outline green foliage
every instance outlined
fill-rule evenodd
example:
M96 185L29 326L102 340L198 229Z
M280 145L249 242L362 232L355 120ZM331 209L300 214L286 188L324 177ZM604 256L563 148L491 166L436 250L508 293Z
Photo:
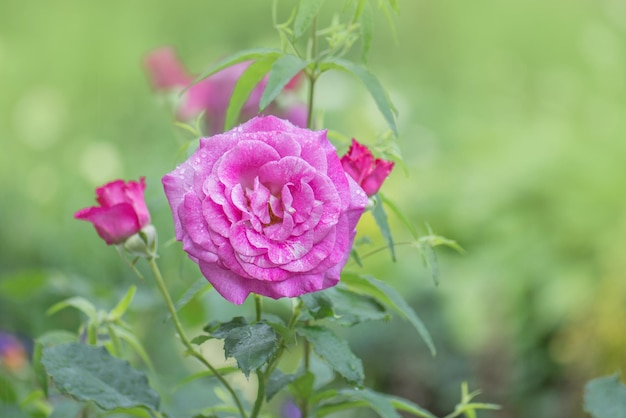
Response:
M391 253L392 261L396 262L396 256L394 242L391 232L391 229L388 222L387 215L385 212L381 199L376 198L371 212L384 238Z
M93 347L77 343L70 343L44 348L42 362L58 389L82 401L92 401L102 408L108 410L119 408L146 407L155 410L159 410L159 396L149 385L146 376L142 373L131 368L129 364L110 355L104 347Z
M277 98L280 93L290 80L308 65L307 61L303 60L296 56L287 54L282 56L276 61L272 65L267 84L260 100L259 107L259 111L261 111Z
M380 82L377 77L373 74L365 67L340 58L331 58L321 62L320 67L321 71L326 71L330 69L336 69L347 73L358 79L367 89L393 133L397 138L398 134L395 118L398 113L387 93Z
M364 376L363 366L361 360L354 355L350 349L346 341L340 338L328 328L317 326L306 326L297 328L297 333L307 339L312 345L315 352L324 360L349 383L360 386L363 384Z
M374 298L370 296L354 292L340 283L338 286L321 291L305 295L300 297L308 311L314 319L319 319L330 318L336 323L346 326L352 326L363 322L381 320L388 320L390 316L386 308Z
M342 279L343 283L351 290L371 296L406 319L413 325L428 347L433 355L437 353L430 334L415 312L398 292L389 285L370 276L353 274L353 273L344 272Z
M613 375L594 379L587 383L585 387L584 404L585 411L589 413L595 418L626 418L626 387L620 381L619 374Z
M324 2L324 0L301 0L297 10L293 27L294 37L299 38L306 32L311 25L312 21L317 17Z

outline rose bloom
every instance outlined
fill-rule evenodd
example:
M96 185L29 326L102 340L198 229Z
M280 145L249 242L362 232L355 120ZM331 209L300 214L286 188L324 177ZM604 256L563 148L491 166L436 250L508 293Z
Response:
M177 240L182 241L184 249L219 293L232 303L241 304L251 292L273 298L292 297L331 287L339 281L341 270L348 258L354 238L356 225L367 203L367 196L354 180L345 173L334 148L327 138L326 131L313 131L297 127L287 121L272 116L255 118L229 132L201 139L199 148L189 159L163 178L164 189L172 209Z
M76 219L88 221L93 224L99 236L109 245L123 243L126 239L140 231L144 227L150 223L150 216L144 199L145 179L143 176L139 182L131 181L116 180L96 189L96 199L100 206L89 207L78 211L73 215Z
M341 163L345 171L361 186L368 196L372 196L377 193L394 166L394 162L379 159L375 159L370 150L365 146L361 144L353 138L351 146L348 151L341 159Z
M230 99L237 82L251 62L249 61L236 64L226 68L204 79L190 87L183 96L181 101L177 107L177 117L182 120L191 120L204 110L208 125L208 131L212 134L223 132L226 114ZM156 91L165 92L179 92L193 82L196 77L189 73L180 61L172 47L162 47L151 52L144 58L144 64L153 87ZM293 103L283 107L278 106L273 102L267 109L268 113L275 114L288 119L293 123L302 127L306 126L307 107L300 103ZM267 83L267 76L255 86L241 111L241 120L249 119L257 114L260 100ZM295 91L301 83L303 75L299 74L290 81L285 87L284 91Z

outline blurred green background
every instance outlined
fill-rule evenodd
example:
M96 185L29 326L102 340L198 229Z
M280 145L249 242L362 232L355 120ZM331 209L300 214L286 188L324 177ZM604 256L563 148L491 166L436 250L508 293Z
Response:
M438 249L441 284L436 288L414 249L401 247L395 265L385 251L365 260L366 268L404 292L432 332L440 353L434 359L402 320L355 329L352 348L365 359L367 373L376 388L412 399L436 412L450 411L459 398L461 381L483 390L482 400L502 404L503 410L483 416L549 418L582 417L582 390L585 380L626 368L626 256L626 171L626 2L619 0L475 0L400 0L396 42L382 15L377 17L369 64L387 88L399 110L399 143L407 171L398 166L383 189L425 233L427 222L436 232L461 243L467 254ZM140 62L146 51L172 44L190 70L197 73L217 59L244 48L279 45L272 24L269 0L111 1L0 1L0 328L34 338L50 328L77 329L79 317L71 312L47 318L44 311L55 301L78 294L109 308L133 282L140 285L132 316L147 338L162 332L162 321L150 317L163 308L150 282L138 282L113 249L105 247L88 224L73 220L74 211L93 204L94 188L116 178L148 178L147 200L163 243L173 238L172 218L160 187L160 177L180 161L179 147L186 136L172 125L172 117L151 91ZM323 109L328 127L373 145L385 125L363 89L351 79L329 74L321 79L318 105ZM200 274L174 244L160 251L175 294ZM187 324L199 326L208 317L225 319L235 311L209 294L185 309ZM159 367L168 371L169 358L179 347L155 345L149 349ZM372 249L383 243L368 216L360 231L373 237ZM399 242L405 240L402 226L392 218ZM295 2L282 0L283 10Z

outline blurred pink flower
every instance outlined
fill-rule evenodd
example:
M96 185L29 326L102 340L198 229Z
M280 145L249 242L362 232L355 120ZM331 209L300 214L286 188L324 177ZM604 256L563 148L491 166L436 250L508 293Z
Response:
M96 199L100 206L96 206L83 209L75 213L74 218L84 220L92 223L100 237L105 240L107 244L120 244L150 223L150 215L144 200L145 178L141 177L139 182L131 181L126 183L122 180L116 180L96 189Z
M365 146L359 143L353 137L352 143L347 153L341 158L341 162L344 169L363 189L368 196L372 196L377 193L394 166L394 162L374 158L370 150Z
M238 80L252 62L242 62L226 68L195 84L187 90L177 108L177 118L184 120L191 120L204 110L209 134L223 133L226 113L232 93ZM172 47L163 47L150 52L143 61L153 88L159 92L180 92L191 83L195 77L188 74ZM253 90L241 111L240 120L245 121L257 115L260 99L267 82L266 76ZM304 105L298 104L282 108L273 103L266 109L267 113L284 117L290 120L295 124L302 127L306 126L306 115L303 119L301 110L296 110ZM293 92L301 83L302 75L298 74L287 85L284 90Z
M201 139L199 148L189 159L163 178L164 189L172 209L177 239L183 242L183 248L219 293L232 303L241 304L251 292L273 298L292 297L334 286L339 280L341 271L348 258L356 232L355 227L367 203L366 193L344 171L334 148L327 138L326 131L313 131L297 127L285 120L272 116L255 118L223 134Z
M11 334L0 331L0 364L5 366L8 369L12 371L17 371L26 365L27 361L27 355L23 344L19 340L18 338Z

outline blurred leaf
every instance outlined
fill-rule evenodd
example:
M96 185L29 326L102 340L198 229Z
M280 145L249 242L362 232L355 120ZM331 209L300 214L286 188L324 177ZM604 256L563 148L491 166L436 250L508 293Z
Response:
M295 38L298 38L304 34L310 26L313 21L318 15L325 0L300 0L300 2L295 19L294 26L294 34Z
M268 380L266 387L266 401L270 402L269 401L279 392L286 386L294 381L299 378L300 374L286 374L279 370L280 369L275 369L272 373Z
M366 63L367 59L367 56L371 47L372 40L373 36L373 17L371 8L367 0L363 0L358 3L363 3L364 7L360 16L359 17L360 28L362 41L362 45L361 60Z
M306 67L308 63L294 55L287 54L282 56L275 62L273 64L270 71L267 83L259 103L259 111L261 111L267 107L281 92L291 79L297 75L302 70Z
M278 336L272 327L262 321L251 325L243 324L228 331L224 341L224 350L227 358L234 357L237 361L238 366L247 378L252 370L253 371L264 365L274 354L278 346Z
M20 271L10 274L1 276L0 281L0 295L8 299L26 299L31 297L44 287L48 282L48 274L41 270L27 270L25 271Z
M48 418L73 418L77 416L81 409L82 405L72 400L65 400L55 405L52 413Z
M371 73L368 69L363 66L339 58L327 59L320 64L320 70L325 71L331 69L337 69L349 73L361 81L367 89L374 100L377 106L396 138L398 135L397 127L395 121L396 109L393 105L387 93L376 76Z
M72 297L56 304L49 308L46 312L47 315L52 315L63 309L70 307L73 307L84 313L91 321L95 321L97 318L97 311L94 305L90 302L84 298L80 297Z
M0 405L3 403L10 403L8 404L16 403L17 400L15 390L11 381L6 377L2 374L0 374Z
M320 291L307 294L300 296L304 306L315 319L325 318L334 316L333 306L333 302L326 291Z
M395 263L396 259L395 248L393 239L387 217L381 199L375 199L375 203L372 209L372 214L384 238L391 253L392 259Z
M201 345L208 340L212 339L212 337L207 335L201 335L194 337L190 342L193 344L197 345Z
M350 326L369 321L384 320L388 320L390 316L386 308L374 298L369 296L354 292L344 287L341 283L337 286L327 290L329 297L333 302L334 310L336 316L335 321L340 324Z
M118 336L122 340L128 344L139 356L149 369L154 370L154 367L150 358L144 348L138 337L134 333L130 332L122 326L117 325L113 325Z
M430 350L432 355L436 355L436 350L431 336L423 323L411 307L397 291L385 283L370 276L365 276L347 272L342 273L342 282L352 290L369 295L373 297L408 320L414 327L427 345Z
M204 331L208 332L212 337L222 339L226 337L230 331L236 328L247 325L246 319L242 317L234 317L231 321L223 323L213 322L204 327Z
M110 355L104 347L92 347L87 345L75 343L53 346L44 348L42 361L48 373L52 377L55 384L61 391L83 401L92 401L105 410L109 410L117 408L129 408L142 406L155 410L159 409L159 396L149 385L146 376L142 373L131 368L128 362L120 360Z
M216 375L210 370L205 370L188 376L179 382L177 386L180 387L190 383L195 380L209 377L213 377ZM237 372L239 372L240 369L236 367L226 366L227 367L218 368L217 371L223 376Z
M405 226L414 239L418 239L419 237L416 228L397 206L397 205L380 192L376 194L384 205L391 209L391 210Z
M73 342L77 342L78 338L76 334L63 330L51 330L46 332L36 339L36 341L41 343L44 347L49 346L66 343Z
M423 261L425 266L431 271L432 277L435 285L439 285L439 269L437 256L435 251L433 247L424 243L420 243L420 249L422 256Z
M308 399L312 396L314 387L315 380L315 376L311 371L307 371L295 379L291 385L292 391L294 395L297 400Z
M7 418L33 418L22 411L15 405L8 404L4 404L0 403L0 417Z
M363 366L361 360L352 353L346 341L340 338L329 329L319 326L306 326L297 328L297 333L307 339L312 345L316 353L323 359L337 372L346 379L349 383L361 386L363 383L364 375Z
M124 314L132 301L134 296L136 292L136 286L132 285L124 296L113 309L109 312L109 318L112 320L116 320L121 318Z
M239 118L240 113L251 93L267 74L278 57L273 55L256 61L249 66L237 81L231 96L227 110L224 129L229 130L234 126Z
M39 340L35 340L32 360L33 368L37 382L43 391L46 397L48 396L48 376L43 365L41 361L44 347L43 343Z
M584 402L585 411L589 413L595 418L626 418L626 387L620 381L618 373L613 375L594 379L588 382L585 387Z
M229 56L221 60L204 71L188 86L183 91L188 90L193 85L215 73L219 72L221 70L241 62L269 57L273 56L278 57L284 54L282 51L277 49L261 48L255 48L253 49L243 50Z
M324 398L330 400L326 402L322 401L316 412L316 417L321 418L330 414L344 410L363 407L368 407L375 411L378 415L384 418L401 418L396 410L404 411L418 417L429 418L436 418L436 416L418 405L404 399L383 394L367 389L363 390L347 389L342 389L326 394Z
M212 287L207 281L204 277L200 277L187 289L181 298L177 300L175 304L175 308L177 312L185 306L197 295L199 295L211 289ZM165 321L171 320L171 314L168 312L166 316Z

